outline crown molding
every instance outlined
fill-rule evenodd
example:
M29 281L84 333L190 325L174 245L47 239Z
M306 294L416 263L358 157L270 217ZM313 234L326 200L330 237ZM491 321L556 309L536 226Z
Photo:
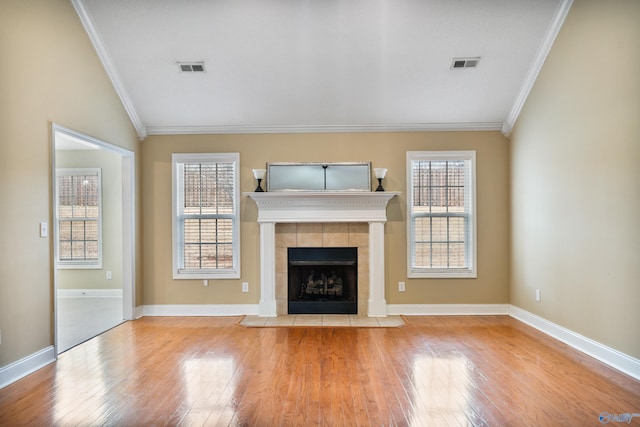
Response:
M70 0L75 9L85 30L91 41L105 70L111 81L117 94L119 97L129 117L136 130L139 139L142 140L148 136L146 128L139 117L114 65L90 14L86 8L82 0Z
M567 16L573 1L574 0L562 0L557 8L552 21L538 49L535 57L528 72L507 118L501 129L502 133L509 138L516 121L532 89L546 59L561 28Z
M149 135L211 134L263 134L286 133L343 133L386 132L412 132L435 131L501 131L502 123L490 123L426 123L351 125L223 125L201 126L147 126L146 129Z

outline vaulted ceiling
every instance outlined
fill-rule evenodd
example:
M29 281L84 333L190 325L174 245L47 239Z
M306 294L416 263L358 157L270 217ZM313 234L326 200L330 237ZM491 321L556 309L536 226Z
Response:
M571 0L138 0L72 0L80 17L141 138L149 134L437 130L501 130L508 135L571 4ZM478 60L476 68L454 68L454 58ZM181 71L181 65L196 65L196 71Z

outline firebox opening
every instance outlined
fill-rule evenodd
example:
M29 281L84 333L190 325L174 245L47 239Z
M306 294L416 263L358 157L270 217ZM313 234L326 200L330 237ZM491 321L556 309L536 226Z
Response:
M288 248L288 314L357 314L357 247L303 248Z

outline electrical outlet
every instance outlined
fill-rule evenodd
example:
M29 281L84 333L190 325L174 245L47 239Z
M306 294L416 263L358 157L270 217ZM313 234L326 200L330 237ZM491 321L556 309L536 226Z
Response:
M405 282L398 282L398 288L399 292L405 292Z
M106 278L107 280L111 280L112 278L112 271L106 271Z
M541 300L541 291L540 289L536 289L535 297L537 302L540 302Z
M248 282L242 282L242 292L246 293L249 292L249 286Z
M207 287L209 283L208 284L208 279L204 279L203 282L203 286Z

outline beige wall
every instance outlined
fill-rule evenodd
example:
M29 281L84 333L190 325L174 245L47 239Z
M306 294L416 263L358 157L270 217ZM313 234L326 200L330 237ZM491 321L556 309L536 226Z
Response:
M640 359L640 160L640 5L637 0L576 0L517 123L512 138L512 250L511 303L546 319ZM535 289L542 289L542 302L534 302Z
M154 136L139 145L133 128L68 0L4 0L0 17L0 152L0 251L7 259L0 264L0 368L53 344L51 240L38 237L38 222L52 222L50 138L51 121L136 152L139 196L136 280L142 284L136 288L137 304L256 304L259 300L258 235L255 206L251 200L242 199L242 276L240 280L217 281L206 288L198 281L171 280L171 186L170 161L172 152L241 152L241 191L252 191L255 186L250 170L271 161L366 161L389 169L386 188L404 193L390 203L386 228L386 297L389 304L511 303L632 356L640 358L640 311L636 308L640 297L640 167L640 79L636 78L640 63L640 3L636 0L576 0L564 26L517 123L510 144L497 132L389 133L358 134ZM406 279L406 224L405 151L446 149L478 150L478 279ZM397 281L407 282L407 292L397 293ZM241 281L250 282L250 293L241 293ZM542 302L534 302L535 289L542 289ZM145 235L143 255L140 233ZM144 224L139 220L144 208Z
M389 219L386 225L386 299L389 304L482 303L508 303L508 223L508 142L499 132L425 132L421 133L377 133L329 134L151 136L143 144L143 196L145 249L144 254L144 304L255 304L259 302L259 233L255 203L244 197L241 202L241 246L242 278L237 280L217 280L205 287L198 280L173 280L171 272L171 153L176 152L240 152L241 174L241 192L253 191L256 185L250 169L264 167L266 162L287 161L371 161L374 167L388 167L385 189L402 191L401 197L392 199L388 208ZM478 232L478 279L406 279L406 150L477 150ZM397 281L406 281L406 293L397 292ZM241 293L242 281L250 282L250 293Z
M122 235L123 231L122 180L122 158L120 154L108 151L104 150L58 150L55 154L56 168L97 168L101 169L102 229L102 269L83 269L63 268L57 270L57 289L123 289L123 260L122 256L123 242ZM106 271L111 271L112 279L106 280Z
M0 368L53 344L53 300L51 238L39 238L38 223L52 221L50 124L54 122L137 152L139 146L135 132L70 2L66 0L3 0L0 15L0 161L0 251L4 259L0 264L0 329L3 337L0 346Z

